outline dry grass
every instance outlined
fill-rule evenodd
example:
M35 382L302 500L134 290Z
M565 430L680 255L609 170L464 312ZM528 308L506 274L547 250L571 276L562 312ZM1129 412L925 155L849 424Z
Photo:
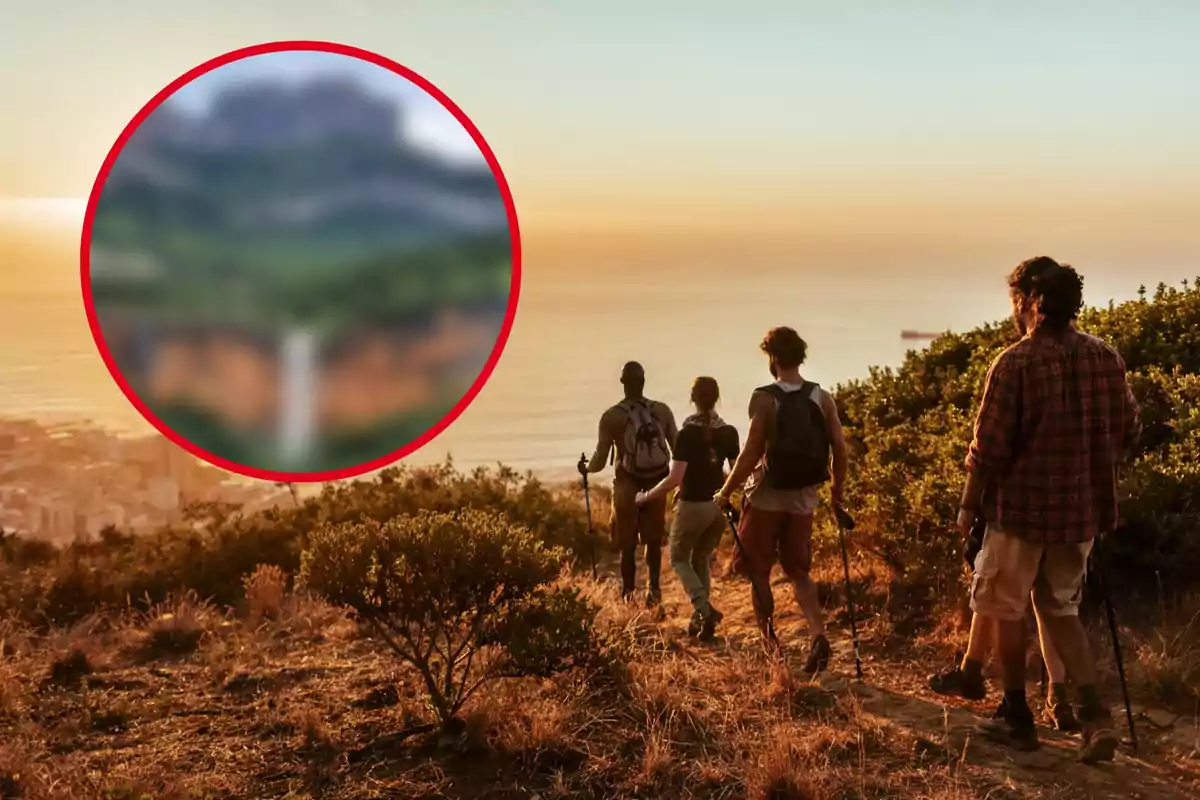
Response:
M1160 622L1152 634L1139 637L1132 650L1133 660L1131 675L1143 691L1147 701L1161 704L1187 715L1200 714L1200 593L1192 593L1170 609L1163 608L1160 613Z
M196 652L202 642L220 622L221 615L209 604L198 599L194 593L188 593L179 598L152 605L147 613L136 615L143 629L135 642L139 657L146 661L189 656Z
M303 596L270 594L269 612L238 622L190 596L108 622L96 620L38 638L13 625L2 628L14 651L0 663L0 796L33 797L240 797L250 796L360 798L385 796L512 797L776 798L895 797L939 798L1125 796L1131 780L1175 797L1188 796L1181 783L1170 795L1164 767L1141 771L1123 783L1089 784L1077 774L1015 767L1008 753L967 742L965 710L944 711L921 694L924 671L914 664L875 674L871 696L846 691L843 675L811 683L763 653L746 630L752 625L742 582L720 584L728 638L708 647L682 643L686 603L673 579L666 582L668 610L660 615L618 600L614 586L583 581L577 584L602 606L600 621L622 642L629 661L624 670L502 682L472 701L461 728L442 738L429 731L421 684L375 642L357 635L344 613ZM87 675L35 697L30 686L83 653ZM776 588L781 616L789 618L788 597ZM852 669L842 650L837 669ZM799 635L781 624L784 639ZM1078 780L1079 793L1063 790Z
M253 626L265 620L278 619L283 611L287 587L287 575L279 566L271 564L259 564L252 573L244 578L243 583L248 619Z

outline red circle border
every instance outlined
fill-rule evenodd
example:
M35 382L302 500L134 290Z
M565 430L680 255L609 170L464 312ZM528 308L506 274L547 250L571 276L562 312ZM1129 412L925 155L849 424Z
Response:
M168 440L211 465L242 476L277 482L318 482L350 479L388 466L418 451L433 441L460 417L476 398L493 374L510 337L518 306L521 282L522 252L519 225L512 193L496 156L474 123L447 95L415 71L381 55L351 45L315 40L287 40L248 46L231 51L200 64L173 81L148 101L122 131L103 162L90 193L84 217L80 248L81 284L87 320L98 350L109 372L124 395L149 423ZM441 420L416 439L396 451L353 467L309 473L293 473L260 469L235 463L200 448L171 429L148 408L121 373L103 337L90 288L90 250L94 215L100 195L114 164L130 137L157 108L178 90L197 78L227 64L254 56L287 51L319 51L360 59L384 68L412 82L438 101L468 132L484 157L496 181L505 207L511 252L511 283L505 316L493 350L477 378L458 402Z

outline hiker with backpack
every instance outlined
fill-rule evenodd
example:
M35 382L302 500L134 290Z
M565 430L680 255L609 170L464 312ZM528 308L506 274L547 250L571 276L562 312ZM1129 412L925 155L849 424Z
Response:
M811 576L813 515L818 504L820 487L832 479L832 500L835 508L841 508L848 455L837 407L832 396L815 383L805 381L799 371L807 356L807 345L793 328L777 327L768 331L760 344L774 382L753 391L749 404L750 423L745 446L721 489L713 498L721 508L728 508L732 494L746 484L742 514L737 533L742 545L734 553L734 569L750 578L753 587L763 587L751 593L760 628L766 637L774 606L769 578L776 558L793 586L795 598L807 621L812 644L804 670L811 675L827 668L831 654L816 585Z
M1075 270L1044 256L1024 261L1008 277L1013 316L1022 339L999 354L989 368L965 465L968 473L957 524L964 539L969 539L979 517L987 523L970 590L972 611L995 620L1006 693L994 719L981 726L982 732L1024 750L1039 747L1037 728L1025 695L1026 607L1031 599L1079 695L1078 717L1083 739L1079 760L1089 763L1113 759L1118 742L1110 711L1099 694L1096 664L1078 612L1088 561L1095 539L1114 530L1118 520L1117 470L1132 452L1141 432L1140 413L1127 381L1124 360L1111 346L1073 327L1082 305L1083 280ZM976 673L978 664L964 661L962 671Z
M720 392L716 380L710 377L698 377L693 384L690 398L697 411L685 419L679 430L672 456L670 473L654 487L637 495L636 502L640 507L656 502L678 487L668 547L671 564L693 605L693 611L687 634L708 642L715 637L715 628L723 616L711 603L711 558L720 540L726 524L722 510L712 500L724 481L724 463L732 466L739 452L739 437L736 429L722 420L715 411Z
M614 465L612 512L612 533L621 556L622 599L629 599L635 588L637 546L644 545L648 579L647 606L655 606L661 601L660 577L662 548L665 531L666 497L639 506L636 502L637 493L651 488L669 474L671 454L677 434L675 418L667 405L644 397L645 373L641 364L630 361L623 366L620 379L624 389L624 399L606 410L600 418L597 445L591 460L581 458L577 466L581 475L600 472L611 460Z

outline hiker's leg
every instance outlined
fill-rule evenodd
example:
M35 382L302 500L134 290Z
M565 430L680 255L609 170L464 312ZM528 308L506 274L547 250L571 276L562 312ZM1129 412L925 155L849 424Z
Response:
M1042 546L990 528L985 533L983 546L977 559L972 585L971 607L975 614L994 619L997 630L997 650L1004 672L1005 701L1011 709L1022 717L1031 716L1025 694L1025 663L1027 646L1025 614L1042 555Z
M639 537L646 548L645 556L647 566L650 600L656 600L660 594L660 580L662 552L666 536L666 522L667 500L664 496L658 500L639 507L638 522Z
M825 626L816 583L811 579L813 514L799 515L789 513L779 546L780 562L783 570L792 583L796 601L806 619L811 639L816 639L825 635Z
M1036 621L1041 654L1044 665L1044 674L1049 683L1048 687L1042 686L1045 693L1045 712L1049 719L1059 731L1072 732L1079 730L1079 724L1070 700L1066 682L1066 667L1057 651L1035 600L1033 604ZM1035 587L1035 599L1038 592Z
M810 637L810 650L804 666L805 674L814 674L827 668L833 651L825 634L825 626L816 583L811 579L813 513L802 514L788 514L786 525L782 532L779 549L781 565L792 584L796 601L807 621Z
M770 575L776 557L779 528L784 521L782 513L755 508L747 502L738 527L738 536L742 547L735 552L734 568L749 579L753 606L760 629L765 633L768 619L773 615L774 607Z
M1037 624L1039 645L1046 668L1047 676L1051 686L1065 685L1067 677L1066 666L1056 649L1053 641L1049 634L1041 613L1038 609L1038 604L1035 599L1033 606Z
M1081 544L1047 545L1046 558L1033 591L1033 596L1036 612L1055 653L1061 658L1066 676L1071 678L1081 690L1086 687L1095 687L1097 680L1095 664L1087 637L1078 615L1078 610L1086 574L1087 557L1091 547L1091 542Z
M983 675L983 666L988 655L994 650L996 643L996 630L995 619L976 613L972 617L967 646L960 664L949 670L929 676L929 687L935 692L942 695L956 695L972 700L983 700L986 696L986 688Z
M709 603L711 592L711 565L713 554L718 546L727 526L727 522L723 514L715 504L708 504L711 510L706 514L710 520L707 526L701 533L692 552L691 560L692 566L704 589L705 602Z
M704 579L697 572L694 565L693 554L696 550L698 540L703 532L706 519L703 506L711 504L681 502L677 505L671 527L668 546L669 557L671 565L678 577L696 612L703 613L707 611L707 592Z
M1092 541L1078 544L1059 544L1048 546L1042 577L1034 591L1034 600L1054 648L1064 663L1067 676L1077 685L1080 702L1077 718L1084 737L1079 759L1088 763L1113 759L1119 739L1112 725L1112 716L1099 691L1095 662L1086 633L1077 613L1086 576L1087 559L1092 547Z
M996 646L996 636L997 632L995 619L976 613L972 617L967 646L963 660L964 670L969 662L977 664L980 670Z
M612 498L612 529L614 541L620 553L622 584L622 597L628 597L635 589L638 512L635 501L636 487L626 478L619 476L614 480Z

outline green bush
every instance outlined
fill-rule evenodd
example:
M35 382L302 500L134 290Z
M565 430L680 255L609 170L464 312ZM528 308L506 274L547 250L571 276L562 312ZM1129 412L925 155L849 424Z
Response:
M141 609L187 590L218 605L233 606L242 599L244 579L261 564L277 566L291 575L297 572L308 532L321 525L372 520L382 522L423 510L450 511L466 508L497 511L510 522L530 530L536 538L574 560L586 553L587 531L580 500L565 497L531 477L522 478L509 468L478 469L464 476L449 463L425 469L390 468L375 477L326 487L320 496L250 514L225 503L202 503L188 507L180 524L134 537L109 527L95 540L74 542L60 549L20 535L6 534L0 544L0 615L11 614L34 626L69 624L98 611L133 605Z
M478 688L497 678L547 674L586 663L600 651L591 627L596 609L572 592L551 586L560 573L562 554L541 544L533 533L495 512L467 509L453 513L422 511L383 522L370 521L321 524L312 534L302 559L300 583L335 605L350 607L385 641L395 654L421 675L433 714L444 727L448 725Z
M964 475L963 463L987 370L994 357L1017 338L1012 322L998 322L962 334L946 333L921 352L910 352L899 369L873 369L867 379L847 382L835 389L847 435L854 441L857 454L850 462L846 495L860 521L853 541L888 564L893 589L902 588L906 602L918 601L918 609L959 600L964 577L955 522ZM1200 569L1200 379L1200 288L1185 283L1183 290L1160 286L1152 298L1084 310L1078 326L1114 345L1126 360L1131 385L1143 412L1146 431L1139 454L1123 473L1122 525L1098 549L1113 588L1156 590L1187 587Z

